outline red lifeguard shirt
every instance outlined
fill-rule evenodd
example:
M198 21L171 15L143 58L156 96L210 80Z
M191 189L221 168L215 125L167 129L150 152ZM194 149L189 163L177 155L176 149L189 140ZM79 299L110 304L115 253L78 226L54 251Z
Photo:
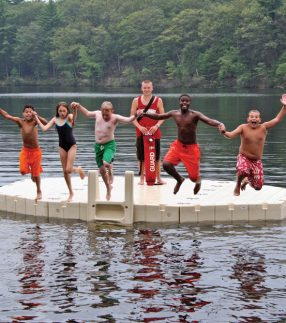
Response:
M141 120L139 122L140 125L148 129L157 124L158 120L154 120L150 118L143 116ZM158 106L159 97L156 96L147 112L151 114L153 113L155 114L160 114ZM141 96L139 96L138 99L137 111L142 113L146 106L142 102ZM161 137L161 132L159 127L156 132L153 135L155 139L160 139ZM143 135L141 131L136 127L136 136L139 137Z

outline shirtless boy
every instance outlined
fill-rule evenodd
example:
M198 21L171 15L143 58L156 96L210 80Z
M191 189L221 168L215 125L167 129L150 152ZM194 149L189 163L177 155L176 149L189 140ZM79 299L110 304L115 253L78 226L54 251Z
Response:
M218 127L222 122L209 118L200 112L196 111L190 109L191 101L191 97L187 94L182 94L179 98L180 109L161 114L152 114L144 113L145 116L156 120L161 120L173 118L178 128L178 134L177 139L172 143L168 152L164 158L163 165L164 170L177 181L173 193L176 194L179 190L181 185L185 179L177 171L174 166L178 165L180 161L184 164L189 176L190 180L195 183L194 194L198 193L201 187L200 164L200 148L197 142L196 134L198 121L201 121L213 127Z
M230 132L226 130L224 124L220 125L219 129L223 133L225 137L231 139L240 136L241 142L237 159L237 163L236 167L237 171L237 180L234 192L235 197L240 195L240 190L245 190L246 186L248 183L256 190L261 190L264 183L264 177L262 160L264 146L267 134L267 130L277 125L282 119L286 113L286 94L283 94L281 99L282 107L280 111L275 118L267 122L261 123L261 119L260 112L255 109L249 111L246 124L241 124L234 130Z
M42 194L40 184L40 174L42 171L41 163L42 155L38 140L38 132L37 123L33 115L34 108L30 105L25 105L23 112L23 118L21 118L9 115L4 109L0 109L0 113L3 117L16 123L19 127L22 135L23 145L22 149L20 153L20 173L23 175L31 173L31 178L33 182L35 182L37 190L36 201L42 199ZM39 118L43 124L47 124L47 120L39 116Z
M107 193L106 194L106 199L110 201L113 179L112 164L116 150L116 144L114 134L116 127L119 123L130 123L136 119L136 115L129 117L125 117L118 114L113 114L114 110L111 102L106 101L101 104L101 110L91 111L88 110L77 102L72 102L70 106L74 109L77 109L84 115L89 118L93 118L96 120L95 127L95 149L96 161L100 171L100 173L106 186Z

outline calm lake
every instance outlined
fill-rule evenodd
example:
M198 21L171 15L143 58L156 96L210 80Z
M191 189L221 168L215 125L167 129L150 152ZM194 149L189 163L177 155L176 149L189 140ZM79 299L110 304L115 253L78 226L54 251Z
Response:
M143 224L128 228L102 224L40 219L2 213L0 217L0 322L184 322L286 322L286 227L285 222L236 225L199 226L177 225L168 226ZM200 91L190 92L189 88L154 92L162 97L166 111L178 108L178 96L186 91L192 95L192 108L224 123L230 131L244 122L248 111L252 108L260 109L264 121L274 118L281 108L279 91L234 92L218 91L208 92ZM100 90L80 89L0 88L0 107L14 115L21 116L24 105L29 103L36 107L38 113L50 120L55 113L55 106L60 101L78 101L90 110L98 109L103 100L112 101L117 113L128 116L133 97L139 93L137 89ZM234 180L236 157L239 146L239 139L229 140L220 135L216 129L201 123L198 128L198 140L201 146L201 174L203 179ZM285 119L279 125L269 131L263 158L266 185L285 187L286 161ZM0 117L0 186L22 179L18 169L18 155L22 145L21 137L17 125ZM117 151L114 167L115 175L123 175L126 169L137 171L135 151L135 130L133 124L118 126L116 131ZM96 168L93 149L94 135L94 122L80 115L74 132L78 146L76 163L87 170ZM45 133L39 131L43 157L44 177L62 176L58 150L58 139L56 131L52 129ZM168 120L162 125L161 156L167 152L170 142L175 139L177 130L172 120ZM179 171L186 175L184 168L178 167Z

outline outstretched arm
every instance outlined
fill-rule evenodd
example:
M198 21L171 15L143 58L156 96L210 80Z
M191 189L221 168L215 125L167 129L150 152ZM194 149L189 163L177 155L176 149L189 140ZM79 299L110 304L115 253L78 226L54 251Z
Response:
M154 126L149 129L149 131L152 135L153 134L157 131L160 126L164 121L165 120L171 117L172 117L172 111L167 112L169 113L152 114L146 113L142 113L142 115L155 120L159 120Z
M284 117L286 113L286 94L283 94L281 100L280 100L282 104L282 108L281 109L275 118L269 121L263 123L263 124L267 129L276 126Z
M234 138L240 135L241 135L243 127L243 125L239 125L237 128L230 132L225 130L225 127L221 127L222 129L221 133L227 138L230 139ZM219 130L221 130L220 127Z
M16 123L21 127L21 118L13 116L12 116L5 111L6 110L0 109L0 114L6 119L12 121Z
M166 113L154 114L147 113L147 112L142 114L142 115L155 120L164 120L168 119L173 116L172 115L173 111L170 111Z
M136 112L135 114L129 117L121 116L123 115L116 114L116 120L120 123L129 123L134 122L138 117Z
M37 123L41 128L44 131L46 131L52 127L55 123L55 121L56 117L52 118L49 122L46 122L46 124L43 124L42 120L40 120L44 118L38 116L36 112L34 110L33 114L35 119Z
M198 111L198 116L199 120L209 125L214 127L218 127L219 130L219 126L223 125L223 123L217 120L213 119L210 118L199 112Z
M95 116L95 111L90 111L88 110L79 103L77 102L73 102L72 101L71 106L74 110L79 109L80 112L84 115L89 118L94 118Z
M44 118L37 114L38 117L42 124L45 125L49 122Z

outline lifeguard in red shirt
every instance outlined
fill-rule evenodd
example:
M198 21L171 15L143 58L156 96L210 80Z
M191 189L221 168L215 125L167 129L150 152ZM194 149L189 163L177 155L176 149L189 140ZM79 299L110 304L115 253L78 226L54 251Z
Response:
M137 159L139 164L140 172L140 179L139 184L142 185L144 184L145 171L144 158L144 150L143 135L153 135L155 139L156 151L156 184L161 185L167 183L162 180L160 175L161 171L160 154L160 141L161 135L160 126L164 121L153 120L146 117L142 117L141 121L134 120L133 123L136 127L136 141ZM144 110L150 101L152 97L153 89L153 85L150 80L146 80L142 82L141 87L142 95L133 99L131 110L131 116L135 115L136 111L140 115ZM148 114L159 114L164 113L163 100L159 97L155 96L153 101L151 105L148 110Z

